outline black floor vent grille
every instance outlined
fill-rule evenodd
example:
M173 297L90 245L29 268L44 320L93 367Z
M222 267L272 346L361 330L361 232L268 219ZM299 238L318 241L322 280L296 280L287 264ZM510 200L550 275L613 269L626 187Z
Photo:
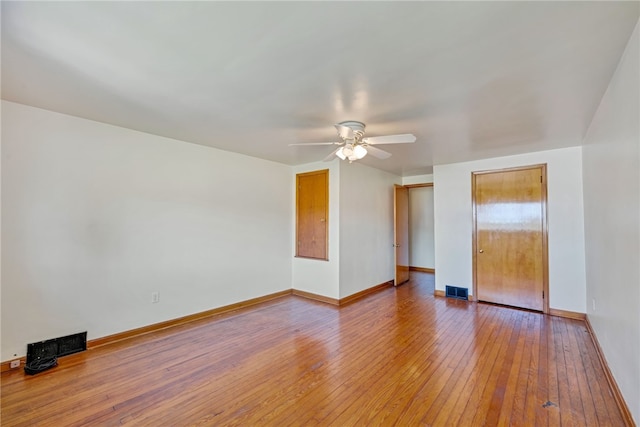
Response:
M48 359L68 355L86 350L87 342L86 340L87 332L80 333L30 344L27 345L27 365L34 361Z
M468 288L457 287L453 286L446 285L446 297L454 298L458 299L467 300L468 298Z

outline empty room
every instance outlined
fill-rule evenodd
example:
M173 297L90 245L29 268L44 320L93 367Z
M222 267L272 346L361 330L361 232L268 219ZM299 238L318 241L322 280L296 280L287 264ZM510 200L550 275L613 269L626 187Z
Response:
M0 424L4 426L369 426L636 426L640 420L640 1L548 2L128 2L1 1L1 7Z

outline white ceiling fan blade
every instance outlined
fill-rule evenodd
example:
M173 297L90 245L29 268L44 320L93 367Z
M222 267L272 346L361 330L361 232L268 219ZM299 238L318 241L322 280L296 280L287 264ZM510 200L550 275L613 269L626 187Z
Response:
M343 144L340 142L320 142L312 143L314 142L310 143L291 143L287 145L290 146L303 146L307 145L310 146L329 145L336 145Z
M394 135L371 137L367 137L362 140L364 143L372 145L377 144L387 144L408 143L412 143L416 141L416 137L412 134L397 134L399 135Z
M385 159L390 158L392 154L390 153L375 147L369 145L365 147L367 151L367 153L379 159Z
M339 147L332 152L325 158L324 157L323 161L326 162L330 161L336 158L336 153L343 147Z
M340 124L336 124L335 127L337 130L340 137L347 140L351 140L354 139L354 132L352 128Z

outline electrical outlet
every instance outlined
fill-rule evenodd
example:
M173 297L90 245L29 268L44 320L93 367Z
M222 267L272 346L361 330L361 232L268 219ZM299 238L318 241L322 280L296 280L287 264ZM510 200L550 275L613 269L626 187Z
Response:
M19 368L21 363L22 362L18 359L19 360L14 360L10 362L10 368L12 369Z
M152 292L151 297L151 302L154 303L158 303L159 301L159 292Z
M592 305L593 311L596 311L596 300L594 297L592 300Z

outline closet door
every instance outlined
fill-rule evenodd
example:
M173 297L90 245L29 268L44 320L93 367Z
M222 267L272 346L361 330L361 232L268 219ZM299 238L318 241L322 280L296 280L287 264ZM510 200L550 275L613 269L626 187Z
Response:
M544 164L530 167L473 173L474 241L474 293L478 300L548 312L547 295L546 182L546 168Z

